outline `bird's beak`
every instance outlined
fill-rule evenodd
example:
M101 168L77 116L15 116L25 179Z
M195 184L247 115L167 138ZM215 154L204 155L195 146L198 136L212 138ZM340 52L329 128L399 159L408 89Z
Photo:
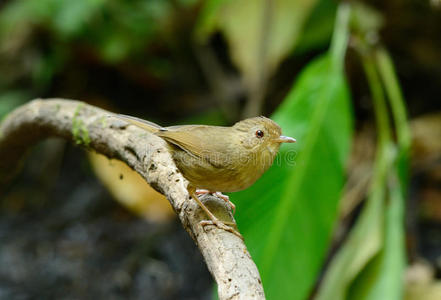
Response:
M282 143L292 143L296 142L296 139L291 137L283 136L283 135L281 136L277 139L276 140L277 142Z

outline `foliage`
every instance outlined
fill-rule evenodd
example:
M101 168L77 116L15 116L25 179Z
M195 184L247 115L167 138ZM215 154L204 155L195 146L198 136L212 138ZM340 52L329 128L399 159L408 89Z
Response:
M310 31L306 30L307 34L302 36L303 27L316 6L321 9L313 17L332 15L333 8L322 4L328 1L306 0L294 0L258 1L250 0L228 1L209 0L205 3L196 32L196 36L199 41L206 41L208 36L215 30L221 31L228 42L231 58L239 70L248 93L248 102L243 114L247 117L259 114L266 91L267 80L272 76L283 59L289 55L301 36L304 40L306 48L313 47L329 37L331 32L318 30L312 26Z
M410 143L410 136L406 118L406 113L404 103L392 63L386 51L380 47L368 42L366 35L372 30L376 30L380 19L368 13L363 13L365 7L359 6L355 11L354 30L359 41L358 48L371 91L375 111L378 136L375 165L368 198L363 210L347 240L331 263L318 294L317 299L323 300L328 299L402 299L403 295L402 284L402 279L405 263L404 232L403 230L404 202L407 184L408 155ZM392 119L398 140L394 142L390 125ZM388 115L386 99L392 108L392 118Z
M40 91L47 87L55 75L75 56L80 54L89 56L106 64L114 65L128 60L138 63L139 67L146 68L159 75L168 72L166 63L162 61L158 57L146 56L145 51L152 42L165 43L168 35L169 24L176 9L171 2L158 0L146 1L139 0L129 1L81 0L74 1L62 0L18 0L8 2L0 12L0 68L7 69L9 76L0 77L0 87L9 88L24 78L31 81L36 91ZM176 5L189 6L194 5L194 1L179 1Z
M250 0L228 1L211 0L206 2L206 8L201 17L201 22L198 27L197 35L200 39L204 39L215 30L221 30L229 41L231 57L240 70L249 85L256 81L263 68L273 73L281 60L291 52L298 39L304 24L315 5L316 0L292 0L258 1Z
M187 38L193 48L209 45L216 33L221 33L228 46L226 65L231 61L242 80L239 84L263 97L270 79L286 59L306 54L310 57L321 51L326 51L314 58L301 71L284 100L271 117L282 126L284 134L297 138L297 145L283 145L273 167L251 188L234 194L231 199L237 206L237 220L248 247L259 268L268 299L307 299L317 284L316 299L400 299L402 295L402 276L406 261L403 239L404 202L406 195L410 137L404 101L392 61L386 49L378 43L378 33L383 23L381 14L357 3L341 4L325 0L241 0L237 1L151 0L117 1L95 0L15 0L3 4L0 14L0 69L5 76L0 76L0 118L13 108L34 96L51 90L54 78L77 56L86 56L88 60L123 70L127 73L127 63L135 67L137 75L144 71L159 78L178 73L179 69L168 55L187 55L188 48L177 46L176 41ZM339 205L346 179L346 162L350 152L355 117L345 70L345 57L349 39L359 57L370 91L377 130L376 156L367 198L346 239L324 267L337 221ZM187 119L197 123L224 123L228 118L218 109L207 109L202 112L192 108L194 114ZM78 144L86 145L90 142L86 128L74 119L72 130ZM188 36L181 36L182 11L190 12L192 19ZM188 100L183 97L164 104L171 107ZM218 70L210 65L210 75L217 81ZM190 72L179 78L186 79L196 77ZM245 106L252 101L253 95L249 92ZM235 86L227 81L227 90ZM296 70L290 70L290 81ZM111 93L119 87L108 87ZM194 59L190 54L185 60ZM322 280L316 284L322 272Z
M302 73L285 100L272 117L284 128L284 133L296 137L298 141L297 154L293 160L294 151L287 146L283 146L276 164L252 187L234 196L238 206L238 222L261 273L264 286L269 299L284 299L288 294L290 299L305 299L313 286L328 248L332 230L336 219L338 203L344 183L344 166L350 149L352 130L352 112L349 100L349 93L344 79L342 63L346 48L347 34L347 11L341 11L342 22L335 33L332 47L329 53L311 63Z

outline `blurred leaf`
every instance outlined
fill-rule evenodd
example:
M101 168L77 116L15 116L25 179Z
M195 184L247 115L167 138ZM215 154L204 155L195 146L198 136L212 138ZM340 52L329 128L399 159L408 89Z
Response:
M384 248L374 262L378 264L379 273L376 277L373 285L365 298L373 300L380 298L394 299L398 300L403 298L403 278L405 262L404 227L404 209L405 197L407 193L410 138L410 132L405 104L394 68L391 60L386 50L378 46L375 50L375 63L390 105L397 138L397 142L394 146L395 152L392 168L388 168L388 177L385 179L387 186L388 197L385 203L386 222L384 241ZM392 140L391 133L388 140ZM353 299L361 299L357 297Z
M349 285L367 264L372 257L376 255L381 248L382 242L382 230L384 222L383 209L382 202L383 204L384 193L383 189L379 188L374 191L363 210L344 245L333 258L324 278L317 295L315 299L320 300L330 299L335 300L346 299L347 290Z
M118 202L129 209L136 214L154 222L163 222L171 220L175 215L171 206L165 196L156 191L151 187L146 182L140 175L130 168L124 163L118 160L111 160L104 156L93 152L89 152L89 160L97 177L99 178Z
M383 27L384 23L383 17L380 12L368 5L362 2L356 1L352 2L353 12L351 18L351 26L356 32L364 34L362 35L367 35L367 40L372 39L368 42L376 42L371 38L375 38L381 28Z
M312 62L300 75L292 90L272 118L281 125L285 133L298 139L296 151L291 145L284 145L272 168L252 187L231 197L237 205L237 218L239 226L244 235L248 247L259 268L268 299L306 299L316 279L326 253L337 213L338 202L345 179L344 172L345 162L350 149L352 130L352 114L349 98L349 93L343 76L342 67L347 35L345 29L341 30L335 37L336 44L330 53Z
M46 21L56 12L57 6L59 2L58 0L43 0L35 1L19 0L11 1L5 5L1 11L0 16L0 28L2 32L7 33L17 27L25 23L38 23Z
M376 62L378 69L381 78L387 95L389 100L397 137L398 155L397 160L398 174L401 185L403 195L406 195L406 188L408 184L409 162L409 155L411 140L410 124L408 122L406 106L396 72L392 61L386 49L379 47L376 52Z
M315 7L304 26L304 30L301 32L295 51L297 54L306 52L314 49L326 47L331 39L333 27L335 20L335 16L337 9L337 2L326 0L320 0Z
M369 197L355 225L344 244L333 259L326 273L315 300L372 299L397 299L395 294L401 290L396 287L401 284L401 274L403 266L402 223L402 197L396 194L397 190L391 190L393 197L389 193L387 182L387 174L390 169L395 158L394 144L388 144L381 148L376 161L376 169ZM385 200L389 199L389 207ZM397 193L401 193L400 188Z
M366 269L356 280L351 289L349 299L368 299L372 300L381 299L402 299L403 274L405 262L403 217L404 209L404 199L400 187L395 186L399 179L396 173L395 183L391 183L389 187L389 201L385 205L383 212L385 219L384 230L383 247L379 254L371 261Z
M198 39L203 40L216 29L221 30L225 35L229 43L232 58L243 74L248 85L255 82L260 75L262 67L270 74L274 71L282 59L286 57L295 45L304 23L317 0L282 0L270 1L264 0L260 1L252 0L224 1L211 0L205 4L199 24L196 29L196 35Z
M141 0L129 1L81 0L74 1L64 0L41 0L37 1L17 0L8 2L0 13L0 41L3 48L11 49L9 53L14 54L19 46L25 44L25 39L31 39L31 33L36 28L43 32L42 36L48 39L49 45L45 52L36 54L36 69L40 68L37 64L58 60L49 56L64 48L67 58L75 49L72 45L94 49L100 58L110 63L115 63L127 58L131 54L145 55L145 47L152 39L159 36L160 31L166 30L166 24L173 15L173 5L168 1L157 0L145 1ZM37 77L41 74L42 78L36 81L43 82L52 76L58 66L48 64L49 72L36 71ZM182 5L190 6L191 2L187 2ZM38 60L38 56L44 57Z
M120 61L124 59L130 51L129 44L127 37L123 32L119 33L114 32L108 35L101 45L100 54L101 52L102 57L106 62L111 63L115 63Z
M25 93L21 91L10 91L0 94L0 120L1 122L2 118L16 107L17 107L25 102L29 100L29 96Z
M186 6L193 6L197 4L198 4L199 1L197 0L178 0L177 2L181 5L185 7Z
M371 92L375 114L377 135L377 150L374 173L369 196L360 216L346 241L332 260L316 298L320 300L341 300L345 299L364 300L388 299L395 300L402 299L403 282L403 274L405 263L404 230L404 201L407 189L408 155L410 137L405 107L395 72L385 50L371 45L368 41L361 38L360 50L364 68ZM362 37L367 38L366 32L372 31L374 22L357 23L366 27L359 27L360 32L358 38ZM386 100L389 102L398 139L398 144L393 141L389 113Z
M384 188L386 195L384 202L384 210L386 222L384 230L383 250L378 254L370 264L376 272L363 278L363 274L357 281L361 283L358 290L361 294L352 295L351 299L365 299L372 300L383 298L394 300L403 299L403 278L405 262L404 227L404 203L407 192L408 176L408 165L410 141L410 133L405 105L393 64L385 49L377 46L373 49L372 62L369 56L363 56L364 64L375 66L377 72L367 73L373 94L377 117L384 119L384 125L378 124L380 135L379 147L386 143L393 153L389 164L386 168L384 180ZM379 89L383 88L390 106L397 138L396 144L392 139L392 132L389 128L388 112L386 106L386 100L373 90ZM372 30L372 22L364 25L364 31ZM378 109L379 103L384 108ZM380 97L384 101L377 102ZM351 288L352 292L357 289ZM381 140L382 135L384 140Z
M54 16L53 23L56 30L61 37L70 37L74 35L79 34L86 26L92 18L97 11L105 4L106 0L77 0L73 1L58 1L58 7L57 12Z
M372 258L377 255L383 246L384 212L384 203L386 195L385 182L388 168L391 166L392 156L388 140L389 130L383 90L375 69L370 61L363 59L366 74L373 96L373 101L376 114L376 120L378 139L375 164L368 199L355 225L349 234L348 238L332 260L326 273L317 295L316 300L333 300L356 299L366 293L375 280L375 276L378 272L378 263L373 263ZM347 296L353 280L352 297ZM355 280L359 276L360 281Z
M193 114L191 117L187 118L183 121L177 122L180 124L201 124L208 125L223 126L227 126L228 124L227 120L224 115L223 112L218 109L213 109L215 110L209 110L202 112L204 113Z

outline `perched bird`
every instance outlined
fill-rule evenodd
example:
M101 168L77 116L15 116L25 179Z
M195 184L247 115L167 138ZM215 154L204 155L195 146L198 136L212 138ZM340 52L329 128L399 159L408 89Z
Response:
M189 193L207 214L212 221L203 221L205 225L212 224L241 236L236 231L219 220L210 211L198 198L197 194L213 193L230 203L234 211L234 205L230 202L228 197L219 192L232 192L245 189L253 184L272 164L278 152L281 143L294 143L296 139L281 135L281 128L272 120L263 116L246 119L238 122L230 127L199 125L185 125L162 127L154 123L134 117L123 115L114 115L117 117L152 133L167 141L174 160L178 168L189 182L188 189Z

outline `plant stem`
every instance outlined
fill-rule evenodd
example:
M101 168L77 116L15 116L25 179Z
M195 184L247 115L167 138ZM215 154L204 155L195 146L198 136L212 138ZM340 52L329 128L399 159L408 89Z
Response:
M404 100L402 94L391 58L385 49L381 47L377 49L375 57L380 75L385 87L385 89L389 99L397 133L399 146L407 150L410 145L410 131L408 123Z
M409 151L411 139L409 124L408 124L405 104L394 68L391 58L384 48L378 48L375 52L376 63L388 97L393 117L395 129L397 134L398 146L398 156L396 161L398 173L402 194L403 198L406 193L405 188L407 186L408 178L408 165Z
M350 5L346 3L341 3L337 11L336 22L334 29L330 50L332 58L333 67L338 68L343 68L344 63L344 59L346 52L349 36L349 29L348 27L351 10Z
M379 75L375 67L375 63L372 56L369 54L365 54L367 55L362 55L362 61L372 95L373 102L375 114L376 124L378 135L378 144L377 149L380 151L385 145L391 141L391 131L390 127L388 113L385 98L384 92L382 87Z

